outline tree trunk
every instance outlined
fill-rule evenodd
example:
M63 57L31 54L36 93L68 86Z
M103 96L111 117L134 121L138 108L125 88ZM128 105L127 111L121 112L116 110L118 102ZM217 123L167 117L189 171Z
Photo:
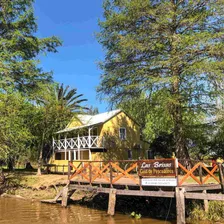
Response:
M175 76L175 79L173 83L173 93L175 101L174 100L173 109L173 113L174 129L174 138L176 154L176 157L181 160L182 159L189 159L189 154L187 148L185 139L184 134L183 126L184 126L182 118L182 111L180 95L179 89L179 85L180 79L179 81L179 76Z
M42 162L43 156L43 151L44 141L44 137L45 135L43 131L42 137L41 144L39 148L39 153L38 164L37 175L41 175L42 174L41 171Z
M8 161L8 164L7 165L9 170L12 171L13 171L14 167L14 158L12 158L10 157Z

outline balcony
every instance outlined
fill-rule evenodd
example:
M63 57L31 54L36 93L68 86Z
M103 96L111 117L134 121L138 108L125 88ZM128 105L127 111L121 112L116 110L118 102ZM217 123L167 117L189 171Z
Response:
M100 136L82 136L80 137L68 138L57 140L54 139L53 142L53 148L55 152L65 151L70 150L82 150L89 149L104 148L104 138Z

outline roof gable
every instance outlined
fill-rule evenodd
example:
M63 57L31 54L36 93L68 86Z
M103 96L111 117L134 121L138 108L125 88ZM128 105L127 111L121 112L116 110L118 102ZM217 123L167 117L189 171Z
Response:
M69 126L73 123L72 121L68 124L66 128L57 132L58 133L68 132L73 130L83 128L92 126L104 123L109 120L113 117L120 113L123 110L117 109L119 110L115 110L98 114L96 115L89 115L81 114L77 115L77 117L81 123L83 125L76 125L72 127L73 126Z
M102 113L95 115L78 115L78 119L82 122L83 125L94 125L102 123L104 123L109 120L116 115L121 112L120 108L119 110L115 110L107 112Z

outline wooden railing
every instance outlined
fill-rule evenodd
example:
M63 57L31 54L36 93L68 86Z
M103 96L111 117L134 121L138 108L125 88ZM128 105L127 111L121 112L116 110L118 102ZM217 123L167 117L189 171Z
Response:
M75 181L86 182L90 184L96 183L101 184L109 184L112 186L115 184L126 185L130 185L141 186L141 178L138 174L138 163L141 161L120 160L122 161L79 161L69 162L68 171L68 177L69 181ZM205 164L205 162L199 161L193 163L193 167L191 169L187 168L183 165L182 161L178 162L177 172L178 186L189 185L194 185L217 184L223 184L223 165L218 163L213 167L208 168Z
M99 136L79 136L81 137L68 138L57 140L53 140L53 148L55 151L66 150L82 149L91 148L103 148L104 146L104 138Z

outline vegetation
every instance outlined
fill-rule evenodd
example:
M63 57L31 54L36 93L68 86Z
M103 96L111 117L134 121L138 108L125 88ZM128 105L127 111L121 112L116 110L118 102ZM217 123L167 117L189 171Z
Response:
M43 159L49 158L51 151L52 137L55 132L64 127L67 123L75 114L88 108L81 105L85 100L82 94L78 94L75 88L70 89L68 85L65 87L54 82L52 76L52 72L46 72L40 67L38 58L39 54L56 53L58 48L63 43L55 36L43 38L36 37L37 26L33 8L33 0L6 0L0 1L0 62L0 71L1 75L0 82L0 143L0 164L6 164L12 170L16 163L20 161L38 160L38 172L40 175L40 169Z
M223 81L223 54L224 50L223 39L223 0L208 1L204 0L192 0L188 1L174 0L157 1L139 0L104 0L104 20L99 23L101 30L98 35L99 41L106 51L105 59L100 65L103 71L98 89L101 98L106 97L113 106L121 105L125 108L130 108L131 116L138 117L141 113L145 117L140 120L147 121L143 127L147 138L160 136L161 131L169 134L173 133L175 151L178 158L189 158L188 146L195 138L195 133L199 130L203 133L203 127L195 128L204 123L206 117L213 115L216 111L215 99L221 95L221 85ZM140 105L146 105L147 110L139 111Z
M204 209L201 204L194 204L193 208L188 219L189 221L189 223L198 223L198 221L209 221L213 223L215 222L219 222L224 220L224 202L220 201L209 201L209 203L208 212L205 212Z

